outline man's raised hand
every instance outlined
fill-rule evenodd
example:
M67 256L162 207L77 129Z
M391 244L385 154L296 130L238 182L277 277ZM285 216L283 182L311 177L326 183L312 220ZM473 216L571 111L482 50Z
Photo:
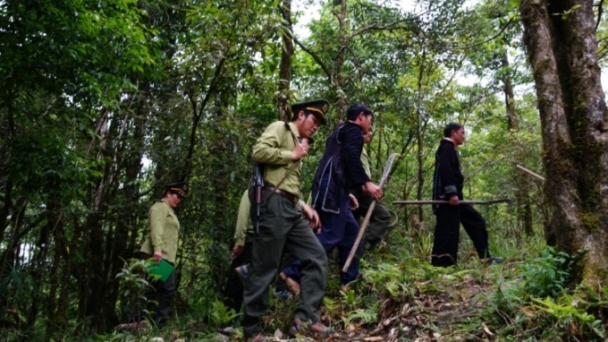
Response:
M296 161L301 159L307 155L310 147L307 139L303 139L303 141L295 146L295 147L292 151L293 155L293 159Z

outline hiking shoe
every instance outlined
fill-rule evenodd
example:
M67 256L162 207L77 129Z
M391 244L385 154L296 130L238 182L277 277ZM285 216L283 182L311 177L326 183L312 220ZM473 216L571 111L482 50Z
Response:
M115 329L117 331L126 331L132 334L146 334L153 328L147 320L141 320L143 321L132 323L122 324L118 325Z
M244 283L247 281L248 275L248 264L244 264L235 268L235 272L243 284Z
M339 291L344 294L347 294L350 290L351 292L351 288L349 286L345 285L340 285Z
M295 318L291 326L288 331L290 336L295 337L298 335L308 335L314 337L320 338L324 338L329 336L335 332L332 328L326 326L320 322L312 323L309 321L303 321L299 318Z
M291 296L291 295L290 291L286 290L275 290L274 293L275 297L280 298L278 299L286 300L290 298Z
M504 259L500 257L490 257L485 259L484 258L483 262L489 265L490 264L498 264L503 263Z
M259 334L254 337L246 337L245 342L264 342L266 339L266 337L261 334Z
M227 325L222 325L218 330L219 333L223 335L230 336L234 334L235 333L235 329L231 326Z
M289 290L294 296L298 296L300 292L300 287L299 283L292 278L288 276L283 272L281 272L280 274L281 280L282 278L285 282Z

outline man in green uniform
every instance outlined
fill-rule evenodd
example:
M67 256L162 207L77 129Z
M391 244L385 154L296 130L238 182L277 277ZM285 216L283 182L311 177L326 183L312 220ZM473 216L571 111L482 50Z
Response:
M223 292L223 302L226 307L233 310L238 313L241 309L243 298L243 282L248 275L249 262L251 262L252 248L254 237L254 229L250 217L251 203L249 197L249 191L245 190L242 195L240 200L234 236L234 246L231 251L231 260L230 273ZM287 289L290 284L285 284L285 281L277 280L277 291L274 293L282 298L286 298L285 290L289 294ZM282 257L287 260L282 262L289 265L291 258ZM298 289L299 294L299 284L295 283Z
M364 237L363 245L366 251L367 250L373 249L382 239L388 230L391 224L391 215L389 211L384 205L379 202L377 202L374 208L366 231ZM374 199L371 195L365 193L361 187L354 187L349 190L357 199L359 207L353 211L355 219L359 220L365 217L370 206ZM371 178L371 173L370 164L371 160L365 148L363 148L361 155L361 159L366 175ZM364 143L367 144L371 142L373 133L370 129L369 133L364 135Z
M241 197L238 210L236 227L234 237L234 246L231 252L231 258L232 262L230 268L230 275L224 289L224 305L228 308L232 309L236 312L240 311L242 305L243 295L242 281L238 279L235 269L250 262L251 256L253 237L253 227L250 218L250 202L248 192L246 189Z
M139 252L136 253L136 257L143 260L152 258L153 262L157 264L161 263L161 259L168 263L174 267L178 245L179 221L173 210L178 207L185 195L188 187L186 183L180 182L165 185L165 193L162 199L151 207L149 211L149 233L141 247ZM175 272L174 269L165 281L148 278L154 288L144 294L148 305L158 304L150 311L153 312L151 320L160 325L166 323L169 313L171 302L171 298L176 289L175 278Z
M325 121L324 117L330 104L324 100L318 100L292 105L293 120L289 123L278 121L268 126L253 148L253 158L256 162L264 165L264 185L262 193L261 212L258 236L254 238L251 264L245 284L244 297L245 308L242 323L245 335L251 341L263 341L260 324L268 305L268 288L278 271L283 253L288 253L302 262L300 299L295 314L294 326L290 331L304 333L304 325L309 332L319 335L327 334L331 331L321 323L318 310L325 292L328 268L326 255L312 229L320 226L318 214L301 200L301 160L308 154L309 146L307 140L301 140L312 136L320 124ZM303 215L311 222L306 222Z

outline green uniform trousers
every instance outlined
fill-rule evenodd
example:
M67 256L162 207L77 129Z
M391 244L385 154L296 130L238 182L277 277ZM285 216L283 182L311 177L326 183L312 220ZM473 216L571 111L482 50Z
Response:
M386 207L381 203L377 202L372 212L368 226L365 233L363 245L366 250L371 250L380 243L386 234L390 226L390 213ZM374 199L373 197L363 192L360 186L349 191L358 199L359 206L353 213L356 220L363 220Z
M263 191L259 229L259 235L254 240L249 274L244 285L244 313L242 321L245 336L254 336L261 331L260 322L267 309L269 286L274 279L278 272L283 253L286 253L301 261L301 286L299 303L294 316L303 320L310 320L314 323L320 320L318 311L324 295L328 273L328 263L326 254L309 224L303 217L300 209L292 202L276 193L271 196L269 191ZM253 202L250 210L255 211L256 206Z

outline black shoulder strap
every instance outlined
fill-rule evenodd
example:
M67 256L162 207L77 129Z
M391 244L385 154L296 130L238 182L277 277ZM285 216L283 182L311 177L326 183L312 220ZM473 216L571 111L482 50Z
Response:
M294 139L294 143L297 145L299 142L295 134L291 128L291 125L290 127L289 122L284 122L286 130L290 132L293 139Z

